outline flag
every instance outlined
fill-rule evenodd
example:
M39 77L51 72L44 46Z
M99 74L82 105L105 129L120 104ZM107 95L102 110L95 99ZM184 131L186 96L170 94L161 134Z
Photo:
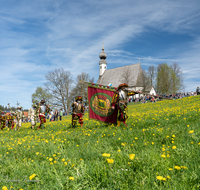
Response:
M112 98L115 92L115 88L111 87L107 87L100 85L92 83L93 84L88 84L88 93L89 111L89 119L93 119L105 122L106 123L116 123L117 121L117 109L112 110L111 107Z

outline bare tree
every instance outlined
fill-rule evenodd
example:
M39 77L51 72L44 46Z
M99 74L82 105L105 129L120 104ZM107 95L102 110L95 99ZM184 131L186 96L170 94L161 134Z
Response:
M131 79L131 70L127 68L125 68L122 73L121 75L121 79L120 82L124 83L128 83L126 84L130 85Z
M46 73L45 77L47 81L45 84L45 89L46 87L47 92L51 94L53 98L53 102L52 102L54 106L59 106L64 108L65 112L67 111L69 114L70 108L70 100L71 102L70 95L70 90L73 82L71 73L68 71L66 71L62 68L58 69L55 69L54 71Z
M76 82L75 81L75 86L71 92L71 97L80 96L82 96L83 100L83 101L87 106L88 102L87 89L87 84L88 82L93 83L94 81L94 77L92 78L90 78L89 74L88 74L84 72L80 73L82 74L77 75Z
M142 72L143 70L143 92L145 92L147 87L151 86L150 85L150 78L147 72L143 69Z
M147 71L150 81L150 86L153 86L156 73L156 68L153 66L149 66L148 71Z

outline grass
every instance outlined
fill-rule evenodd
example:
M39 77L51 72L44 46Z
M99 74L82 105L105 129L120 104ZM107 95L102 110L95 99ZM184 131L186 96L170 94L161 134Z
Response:
M193 189L199 189L200 185L200 134L199 127L200 115L199 110L200 100L200 96L195 96L182 99L174 100L167 100L154 103L140 104L129 103L128 109L129 119L127 120L128 128L121 123L120 127L106 124L92 120L88 120L88 113L85 114L83 129L78 124L76 128L71 128L71 116L63 117L63 121L53 122L47 122L45 130L30 130L30 123L23 125L20 131L8 131L8 129L0 132L1 137L0 142L0 188L9 189L52 189L105 189Z

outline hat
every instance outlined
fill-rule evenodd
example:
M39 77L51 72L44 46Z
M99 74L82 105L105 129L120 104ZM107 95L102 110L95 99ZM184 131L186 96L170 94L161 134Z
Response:
M127 83L123 83L118 86L118 90L123 87L129 87Z
M22 107L23 106L18 106L17 109L21 109Z
M79 101L78 100L84 101L83 100L81 96L77 96L75 99L75 101Z

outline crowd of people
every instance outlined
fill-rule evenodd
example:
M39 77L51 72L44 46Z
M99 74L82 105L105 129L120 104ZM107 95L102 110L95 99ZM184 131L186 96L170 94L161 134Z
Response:
M199 90L199 94L196 92L190 91L192 92L180 92L175 94L171 94L157 95L147 95L138 97L134 99L135 98L131 97L129 99L129 103L133 102L137 103L139 102L143 103L152 102L152 103L162 100L164 98L176 99L180 99L186 97L200 95L200 91Z

